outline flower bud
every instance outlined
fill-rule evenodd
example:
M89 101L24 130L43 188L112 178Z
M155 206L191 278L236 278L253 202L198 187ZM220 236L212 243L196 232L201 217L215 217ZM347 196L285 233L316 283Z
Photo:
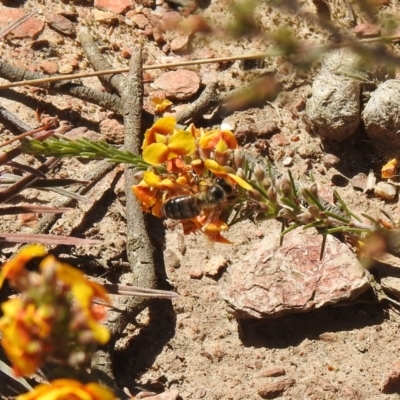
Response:
M245 158L242 151L238 149L235 149L233 152L233 157L234 165L236 169L243 167L243 165Z
M265 177L265 170L261 165L257 163L254 168L254 170L253 172L255 177L257 181L258 182L262 182Z
M247 178L245 173L243 169L242 168L238 168L237 172L236 170L236 175L242 179L246 181L247 181Z
M293 214L289 209L283 208L279 211L278 216L278 218L292 219L293 218Z
M270 202L276 204L277 200L277 194L276 190L274 186L271 186L267 191L267 196Z
M271 187L272 183L271 179L268 177L266 178L264 178L262 182L262 187L266 190L267 190Z
M318 207L314 205L310 205L307 209L310 214L313 218L317 219L321 218L321 214L319 209Z
M267 213L270 209L270 208L267 203L261 202L259 202L255 207L257 213L260 214Z
M254 189L250 190L248 192L250 198L256 200L256 201L260 201L262 200L262 196L260 192L258 190Z
M283 197L291 197L292 195L292 188L291 183L289 179L285 174L277 183L276 187L277 185L278 190Z

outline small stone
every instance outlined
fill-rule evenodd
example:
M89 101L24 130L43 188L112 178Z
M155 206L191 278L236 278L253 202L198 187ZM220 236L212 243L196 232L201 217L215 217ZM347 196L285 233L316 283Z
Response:
M287 166L286 167L291 165L293 160L292 157L285 157L282 161L283 166Z
M203 275L203 271L199 268L193 268L189 271L189 275L191 279L201 279Z
M94 8L91 12L95 20L96 21L108 24L110 24L117 19L114 13L110 12L103 11L95 9Z
M147 26L149 25L149 21L147 17L143 14L135 14L131 16L130 17L130 18L132 21L138 28L143 29Z
M222 121L221 126L220 125L221 130L226 130L231 131L235 130L236 126L236 125L233 119L228 117Z
M268 368L262 371L261 370L260 376L267 377L276 377L286 375L286 372L284 368L280 367L270 367L272 368Z
M392 366L392 367L390 371L384 380L381 385L381 391L386 394L399 393L400 391L400 361L395 361Z
M176 254L176 253L169 249L166 249L164 252L164 260L166 268L170 268L177 269L181 266L181 262L179 258Z
M38 217L36 213L24 213L19 215L19 219L22 225L32 227L36 225L38 221Z
M172 40L170 43L170 48L171 50L176 52L184 50L186 50L189 42L189 36L185 35L180 35Z
M379 182L375 187L374 191L377 196L383 199L388 201L393 200L396 195L397 192L396 187L388 183L384 182Z
M47 22L51 27L60 32L67 35L71 35L75 33L75 31L73 23L67 18L62 15L58 14L45 13L45 17Z
M323 156L323 164L326 168L330 169L329 168L333 167L338 164L340 160L337 156L333 154L328 153Z
M130 59L132 55L132 53L130 49L125 47L124 48L120 50L122 51L120 53L122 58L126 59Z
M369 23L361 23L363 24L359 24L353 28L353 32L359 37L371 37L380 36L381 32L381 28L378 25Z
M171 71L163 73L155 80L153 84L155 88L163 90L165 93L167 98L180 100L184 100L189 98L196 94L199 89L200 85L200 80L198 76L195 72L188 70L181 69L183 70Z
M268 384L261 388L257 391L258 395L264 399L273 399L278 397L282 395L287 389L295 384L295 380L293 379L285 378L272 383Z
M59 69L59 73L62 74L71 74L73 71L73 67L69 64L65 64L67 65L62 65Z
M350 182L353 187L353 188L362 190L363 191L365 190L367 179L367 175L363 173L359 173L349 180L351 181Z
M58 67L57 63L50 61L44 60L39 63L39 68L45 73L51 75L56 74L58 71Z
M174 389L171 390L166 392L165 392L152 396L153 395L149 396L147 395L139 397L140 392L136 397L139 399L152 400L175 400L178 398L179 392L178 390Z
M228 260L224 257L222 255L218 255L213 257L206 263L204 268L204 272L206 276L214 276L218 275L221 269L226 268L228 264Z
M44 23L35 17L31 17L23 23L12 30L12 36L15 38L26 38L35 39L43 31L44 27ZM27 14L22 9L16 8L2 7L0 14L0 26L3 27L12 22L13 22Z
M101 138L107 142L113 144L123 144L125 136L124 126L114 119L105 119L100 122L99 130L100 128Z
M94 2L94 6L98 8L110 11L117 14L121 14L128 10L128 9L132 7L132 3L131 0L95 0Z

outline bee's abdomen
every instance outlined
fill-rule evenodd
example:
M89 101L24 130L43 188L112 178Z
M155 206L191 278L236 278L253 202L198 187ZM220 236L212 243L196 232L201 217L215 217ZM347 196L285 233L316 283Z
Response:
M162 211L165 217L178 220L184 219L188 219L193 218L197 216L201 213L201 208L197 197L193 196L179 196L168 200L163 204Z

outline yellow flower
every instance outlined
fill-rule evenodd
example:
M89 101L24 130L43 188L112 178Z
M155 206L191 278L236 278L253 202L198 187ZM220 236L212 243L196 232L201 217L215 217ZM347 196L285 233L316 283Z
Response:
M28 393L18 396L15 400L117 400L116 396L107 388L95 383L83 384L77 381L70 379L59 379L53 381L48 384L41 384L36 386L34 390Z
M159 165L167 161L175 158L182 157L193 154L196 149L196 145L195 138L191 130L181 130L175 129L176 121L174 117L167 116L169 117L160 118L151 128L146 131L142 148L143 152L142 156L145 161L152 165Z

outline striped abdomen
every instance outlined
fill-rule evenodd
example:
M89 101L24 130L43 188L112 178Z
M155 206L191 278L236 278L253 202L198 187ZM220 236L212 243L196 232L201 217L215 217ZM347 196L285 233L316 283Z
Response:
M183 195L185 196L180 196L169 199L163 204L162 211L165 217L172 219L178 220L187 219L193 218L200 215L202 209L201 206L201 202L197 196Z

